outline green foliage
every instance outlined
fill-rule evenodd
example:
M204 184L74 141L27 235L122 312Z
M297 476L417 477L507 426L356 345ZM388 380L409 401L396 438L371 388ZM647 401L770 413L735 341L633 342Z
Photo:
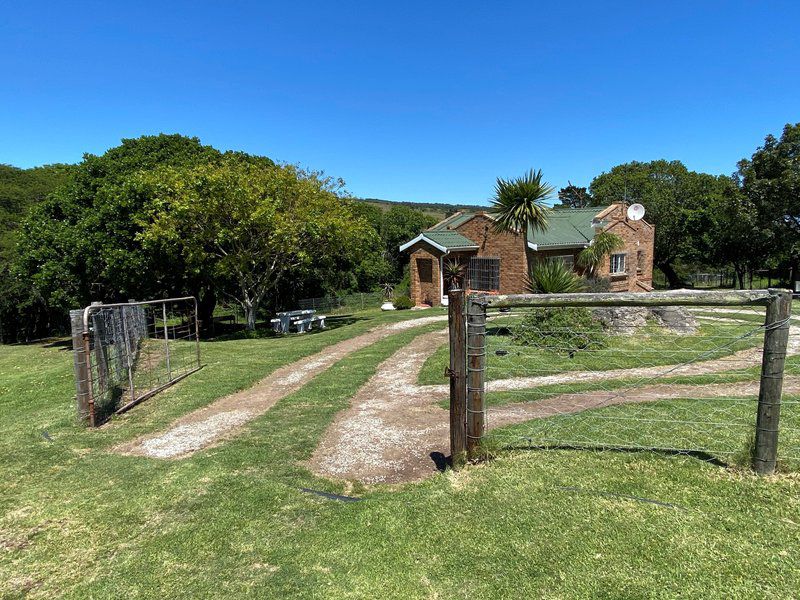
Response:
M561 188L558 192L558 198L562 207L573 208L582 208L592 206L593 200L591 193L589 193L586 187L579 187L568 182L568 186Z
M756 239L744 242L747 247L758 241L765 253L793 267L795 277L800 279L798 264L800 260L800 123L786 125L779 140L769 134L765 139L763 146L759 147L749 160L740 161L735 180L748 203L736 212L744 212L751 223L753 232ZM746 247L739 250L747 251Z
M393 304L396 310L405 310L413 308L414 304L412 300L407 296L400 296L394 299Z
M444 261L443 277L448 289L458 289L463 285L466 269L465 264L457 259L451 259Z
M368 250L377 235L366 220L357 216L352 209L352 202L339 196L341 182L289 166L264 165L227 157L215 164L203 164L181 169L167 167L141 174L129 181L128 196L147 199L140 237L147 247L175 247L190 268L211 273L216 281L229 283L222 290L237 301L245 312L249 329L255 328L255 311L267 294L274 292L281 280L306 276L320 271L333 273L350 272L364 250Z
M498 177L495 187L495 195L492 201L492 208L491 212L495 219L495 228L500 231L521 231L524 236L526 231L529 227L534 231L544 231L547 227L547 215L550 210L546 203L552 193L554 188L542 180L543 176L541 170L536 171L532 169L522 177L506 180Z
M420 211L406 206L392 206L389 210L382 213L378 229L384 248L385 256L389 263L393 280L397 280L402 277L403 265L408 262L408 256L398 250L400 245L415 237L423 231L436 223L436 219Z
M574 293L582 291L585 287L582 279L560 260L549 260L545 259L535 262L530 269L525 284L529 292L539 294Z
M0 164L0 270L4 264L12 259L12 251L16 238L16 232L25 216L32 206L40 202L58 187L66 182L71 166L59 164L49 165L25 169Z
M604 231L599 233L594 237L589 246L581 251L578 255L577 264L585 270L587 277L594 278L603 262L612 252L624 248L625 243L622 237L612 232Z
M426 202L392 201L373 198L363 198L357 200L359 204L364 204L383 212L387 211L396 206L403 206L423 213L437 222L459 211L473 211L478 207L475 205Z
M728 178L690 171L679 161L656 160L651 162L632 162L616 166L610 172L601 174L592 181L590 187L594 205L605 205L618 201L638 202L644 205L647 211L645 219L655 227L654 263L665 273L672 287L680 286L681 282L673 267L676 260L701 261L709 254L704 233L708 230L710 222L710 208L723 193L728 185Z
M71 168L69 180L33 208L20 229L17 255L11 268L11 278L28 287L18 317L23 322L40 324L39 336L64 327L68 310L87 304L91 300L113 301L190 293L200 298L202 308L214 305L213 286L204 272L187 270L180 256L167 246L145 248L139 237L145 198L131 193L127 180L139 172L161 165L174 166L222 160L223 154L193 138L164 134L133 139L127 139L101 156L87 154L81 163ZM268 159L236 154L241 160L272 164Z
M520 323L511 329L513 342L517 344L546 349L570 355L580 350L604 348L606 341L606 336L602 324L593 318L590 309L579 307L561 307L559 308L538 308L528 309Z

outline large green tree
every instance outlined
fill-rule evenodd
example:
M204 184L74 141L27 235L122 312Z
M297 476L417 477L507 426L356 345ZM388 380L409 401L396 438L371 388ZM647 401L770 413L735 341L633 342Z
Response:
M595 178L590 185L593 205L606 205L617 201L638 202L646 207L646 219L656 227L654 263L665 275L671 287L680 287L682 282L675 268L676 261L696 261L705 259L708 252L706 232L710 225L709 207L718 201L729 183L728 178L690 171L679 161L656 160L651 162L631 162L617 166Z
M753 218L759 230L767 234L765 249L767 255L792 265L792 280L800 279L798 264L800 260L800 123L785 125L780 139L768 134L763 145L759 147L749 160L745 159L738 164L737 181L755 213Z
M734 271L739 287L745 289L746 275L763 266L768 253L769 241L772 236L770 229L760 217L758 209L736 184L735 179L730 179L724 191L709 204L709 225L704 233L703 245L708 249L707 262L719 266L731 266Z
M26 169L0 164L0 268L10 260L16 237L16 232L30 208L40 202L61 185L65 183L68 177L70 166L60 164L48 165Z
M562 188L558 192L558 198L561 206L571 208L580 208L592 206L592 196L589 192L586 187L578 187L569 182L567 186Z
M4 314L5 332L13 322L24 323L28 330L14 333L18 338L42 335L65 322L68 310L95 300L111 301L189 293L199 296L202 308L207 315L214 305L213 288L205 273L185 270L180 255L163 248L154 250L144 248L137 236L142 230L139 219L144 199L125 193L128 178L137 173L165 165L180 166L220 161L225 155L193 138L164 134L124 140L101 156L86 154L81 162L70 169L66 182L33 207L20 228L16 254L8 276L8 289L17 290L16 294L6 305L18 306L17 314ZM273 164L268 159L236 155L242 159Z
M289 166L263 165L229 158L218 163L198 165L186 168L164 168L140 174L128 183L130 196L147 198L141 238L147 245L177 247L189 268L210 270L216 280L223 283L220 289L241 306L245 314L248 329L255 329L257 310L267 296L275 291L284 279L299 280L318 270L334 272L343 266L343 259L351 266L358 263L363 253L369 251L377 234L367 221L356 214L350 200L339 195L340 187L336 181Z

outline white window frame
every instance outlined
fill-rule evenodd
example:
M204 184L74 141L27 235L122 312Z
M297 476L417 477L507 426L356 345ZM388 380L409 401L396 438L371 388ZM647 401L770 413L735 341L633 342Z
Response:
M610 275L626 275L627 273L626 267L627 267L627 253L615 253L610 255Z

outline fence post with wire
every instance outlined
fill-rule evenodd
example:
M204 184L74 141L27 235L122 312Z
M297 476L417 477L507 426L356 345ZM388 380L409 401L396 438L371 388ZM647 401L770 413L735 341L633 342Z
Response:
M701 457L708 460L746 462L759 474L773 473L780 464L800 465L800 331L791 325L791 292L782 290L711 291L681 290L664 292L515 295L469 295L466 304L467 334L463 343L451 328L451 344L465 343L467 366L466 448L469 458L477 458L488 435L499 447L584 448L630 451L647 450ZM451 384L451 407L461 392ZM781 423L781 405L789 421Z

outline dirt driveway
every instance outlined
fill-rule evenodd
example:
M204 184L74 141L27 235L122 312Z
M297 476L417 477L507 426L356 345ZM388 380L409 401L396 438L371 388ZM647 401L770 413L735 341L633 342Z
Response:
M320 352L280 368L250 388L222 398L209 405L191 412L177 420L161 432L149 434L117 446L114 451L119 453L169 459L184 458L201 449L215 445L236 434L244 424L267 411L281 399L303 387L307 383L348 355L393 334L409 329L448 320L445 314L402 321L377 327L365 333L329 346Z
M423 334L381 364L373 376L352 399L350 408L339 414L327 431L307 466L320 476L372 483L399 483L423 479L436 471L437 465L449 452L448 413L437 405L448 396L448 385L421 386L416 383L425 360L446 341L446 331ZM646 380L642 385L607 391L595 391L556 395L536 402L518 403L488 408L487 426L493 428L540 418L618 404L677 398L705 398L725 396L750 396L758 394L758 382L700 385L649 384ZM489 383L488 389L497 391L523 389L558 383L604 381L625 378L653 378L675 366L665 365L656 367L579 372L557 375L497 380ZM699 375L744 368L760 363L760 351L747 349L722 358L691 364L675 370L673 375ZM800 353L800 328L792 326L789 354ZM800 392L800 377L785 379L784 391Z

